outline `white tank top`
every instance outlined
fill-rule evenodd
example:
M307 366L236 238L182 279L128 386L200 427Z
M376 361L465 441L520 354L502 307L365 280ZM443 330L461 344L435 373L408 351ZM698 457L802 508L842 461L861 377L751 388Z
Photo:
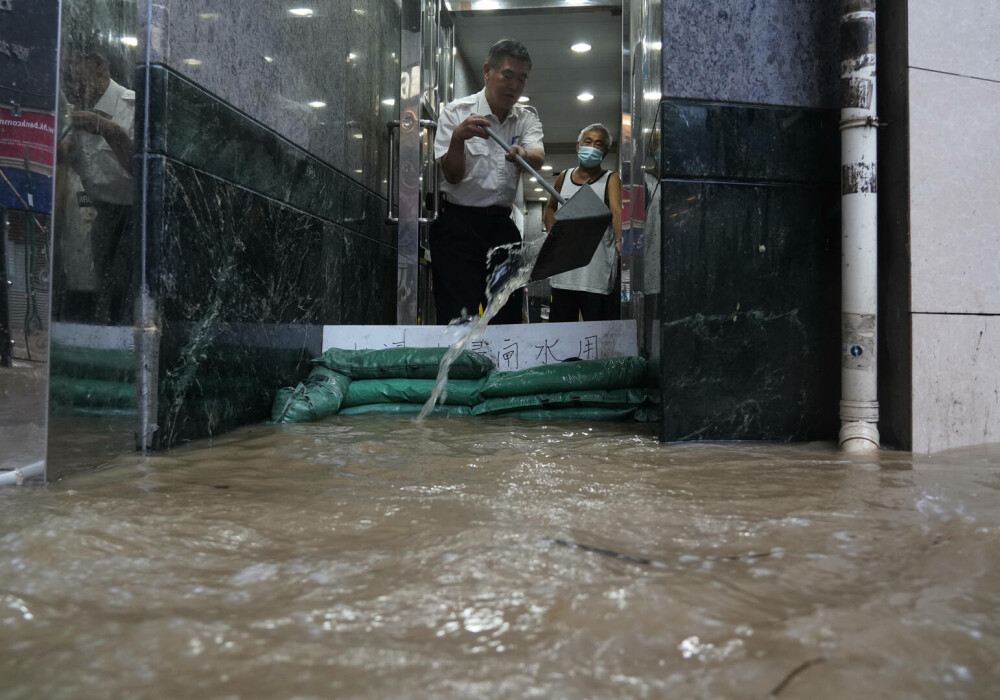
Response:
M615 249L613 227L609 225L590 262L586 266L555 275L549 278L551 287L560 289L605 294L612 293L617 257ZM590 184L592 190L602 201L606 201L606 190L611 171L607 171L601 176ZM573 182L570 170L565 173L560 191L561 195L568 201L581 187Z

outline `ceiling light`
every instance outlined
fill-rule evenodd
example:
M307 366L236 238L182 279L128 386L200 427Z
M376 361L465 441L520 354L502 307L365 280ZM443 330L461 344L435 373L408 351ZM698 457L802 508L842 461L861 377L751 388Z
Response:
M311 17L314 13L313 9L307 8L293 8L288 11L291 15L299 17Z
M594 95L588 92L583 92L577 96L577 100L584 102L588 102L594 99Z
M538 200L540 201L547 202L549 198L545 197L539 197Z
M317 109L326 107L328 105L322 101L313 101L308 103L308 106L312 107Z
M355 133L351 136L356 139L363 139L363 134L361 133Z
M273 57L265 55L264 58L265 61L269 63L275 62L273 61L275 60Z
M534 188L533 192L534 191L537 192L541 192L545 190L542 188Z
M357 58L357 54L353 52L350 52L347 57L347 61L349 62Z
M522 103L526 103L530 101L530 97L523 95L518 98L518 102Z
M571 50L575 52L582 53L586 52L591 50L591 45L585 42L580 42L571 46Z
M220 18L220 14L216 12L206 12L199 14L199 17L204 20L216 20Z
M478 0L473 3L472 10L492 10L499 9L500 5L496 0Z
M389 106L393 106L395 103L395 99L390 97L382 100L382 104Z
M553 166L549 165L543 165L541 168L541 170L549 171L553 170Z
M530 182L537 182L537 180L535 177L531 177L527 180Z
M197 59L190 58L184 60L184 64L190 66L200 66L202 63L202 61Z
M651 100L658 100L662 97L661 92L657 91L649 91L644 93L644 98Z
M363 173L363 170L361 169L355 169L354 172L359 174Z
M126 36L120 37L120 42L125 45L130 47L134 47L138 46L138 41L136 37Z

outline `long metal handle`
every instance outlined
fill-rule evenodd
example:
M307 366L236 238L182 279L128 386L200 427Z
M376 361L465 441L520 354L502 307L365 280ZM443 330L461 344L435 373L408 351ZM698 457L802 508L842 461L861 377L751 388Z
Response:
M395 137L395 130L400 127L400 120L391 120L387 124L389 138L388 155L388 179L387 202L387 210L386 221L390 223L399 223L399 218L393 214L394 205L395 175L396 142Z
M421 217L418 219L420 223L432 223L437 220L439 213L440 189L440 180L439 169L436 164L432 167L433 177L433 188L434 192L433 203L433 211L431 217ZM419 126L423 128L427 128L431 134L436 134L437 122L427 119L419 119ZM434 137L430 138L431 159L433 162L433 149Z
M520 155L514 154L514 159L522 168L535 177L539 184L561 204L565 204L567 200L562 196L537 173ZM485 133L499 144L508 154L513 149L490 127L484 125L482 128Z

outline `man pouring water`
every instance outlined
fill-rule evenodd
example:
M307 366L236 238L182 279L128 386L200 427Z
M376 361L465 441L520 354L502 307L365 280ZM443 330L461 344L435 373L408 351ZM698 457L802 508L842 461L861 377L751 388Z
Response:
M492 46L483 66L484 89L474 95L454 100L441 111L433 152L443 174L441 214L429 231L437 321L444 324L465 314L473 315L486 306L487 252L495 246L520 243L522 237L510 215L517 188L520 169L514 161L516 154L534 168L540 168L545 159L542 125L534 111L519 104L532 66L528 50L518 41L502 40ZM515 296L507 302L493 319L500 323L521 323L521 304ZM484 126L496 131L512 148L506 153L485 134Z

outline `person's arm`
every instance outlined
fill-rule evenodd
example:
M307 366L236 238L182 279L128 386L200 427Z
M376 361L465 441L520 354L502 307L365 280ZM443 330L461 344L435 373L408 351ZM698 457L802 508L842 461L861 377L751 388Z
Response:
M507 161L515 161L514 154L520 155L531 167L537 171L545 163L545 153L543 148L539 147L526 150L522 147L518 145L513 145L506 156Z
M621 180L617 173L612 172L609 176L607 187L609 208L612 214L612 224L615 241L615 247L618 254L621 255L622 245L621 196Z
M470 138L475 137L487 138L481 127L490 125L489 120L479 115L471 115L455 127L452 133L447 152L441 157L440 161L442 172L449 183L457 184L464 178L466 171L465 142Z
M83 131L100 136L108 143L117 162L127 172L131 173L133 150L130 135L120 126L111 120L91 111L74 111L72 115L72 122L74 127Z
M546 230L550 232L555 224L555 216L558 206L558 202L554 196L550 195L548 200L543 210L543 220L546 226ZM554 189L560 193L564 177L566 171L562 171L558 176L555 182Z

